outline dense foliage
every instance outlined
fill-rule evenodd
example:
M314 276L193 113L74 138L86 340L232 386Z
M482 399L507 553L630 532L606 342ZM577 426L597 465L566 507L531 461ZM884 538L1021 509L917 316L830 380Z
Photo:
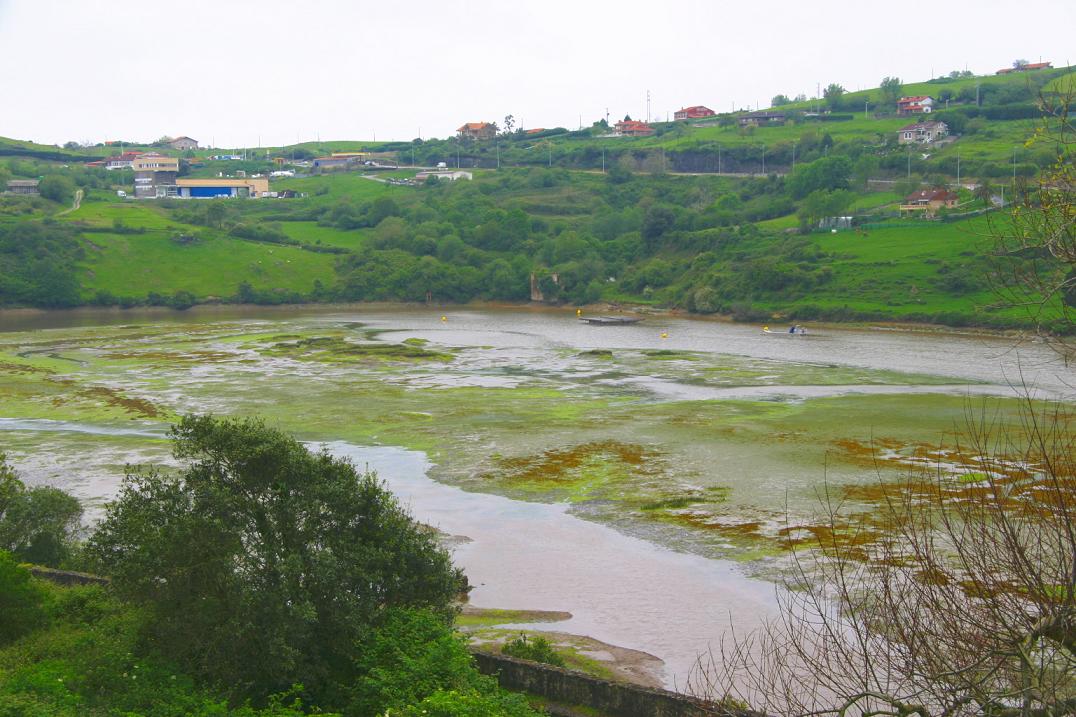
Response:
M321 703L338 703L341 689L358 675L353 648L388 609L398 606L423 607L449 621L451 601L463 587L463 578L428 531L417 526L372 474L360 475L351 464L324 453L312 454L293 439L254 420L220 420L209 417L187 417L173 429L176 457L188 463L178 475L165 475L155 470L132 472L90 542L88 550L121 596L147 607L154 617L146 629L155 647L197 677L224 685L233 696L265 697L300 682Z
M54 567L63 565L71 555L73 534L78 530L83 510L77 499L61 490L46 486L26 487L7 463L5 455L0 452L0 551L6 551L19 560Z
M74 230L67 225L34 221L21 221L9 224L0 223L0 305L18 304L52 308L75 306L81 303L79 280L76 273L76 262L84 255Z

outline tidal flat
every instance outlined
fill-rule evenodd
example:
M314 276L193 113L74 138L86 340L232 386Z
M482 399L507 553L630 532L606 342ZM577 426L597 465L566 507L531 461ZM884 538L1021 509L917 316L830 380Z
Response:
M730 628L748 630L774 611L774 590L788 564L789 551L821 538L856 548L883 535L878 509L911 471L939 470L958 499L975 493L977 469L956 446L963 428L984 415L999 428L1021 420L1016 380L1035 398L1072 403L1073 375L1044 347L995 338L822 328L803 338L762 334L757 327L656 316L631 326L584 327L567 311L360 308L335 310L199 311L169 314L60 312L0 333L0 448L27 482L65 487L85 503L89 522L99 519L127 470L151 464L171 466L168 426L186 412L259 417L309 443L378 473L418 519L454 538L450 549L471 580L473 607L567 612L572 616L557 623L486 624L478 638L499 641L519 629L556 630L555 642L599 675L609 668L605 647L565 636L572 634L654 656L631 679L681 686L700 653ZM843 523L831 527L822 517L820 499L825 493L844 504Z
M69 487L90 505L91 514L116 491L126 464L168 462L167 425L186 412L260 416L308 441L346 441L353 445L396 446L426 453L433 480L530 502L566 503L571 513L676 549L749 563L755 573L790 546L790 530L814 531L820 486L836 488L867 516L874 494L863 488L908 472L924 452L951 443L977 411L989 411L1001 425L1018 420L1019 403L1007 381L1004 340L888 334L880 338L890 354L878 356L878 334L832 330L801 339L760 336L753 328L661 318L626 327L582 327L564 312L458 311L442 319L436 310L360 311L244 319L198 318L0 333L0 444L27 480ZM1026 347L1019 367L1039 366L1040 394L1063 395L1064 373L1041 347ZM978 358L959 366L935 353L939 347Z

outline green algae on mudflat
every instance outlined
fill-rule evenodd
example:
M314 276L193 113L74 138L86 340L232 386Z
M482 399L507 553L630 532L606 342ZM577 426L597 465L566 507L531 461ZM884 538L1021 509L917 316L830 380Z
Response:
M965 397L940 395L855 395L797 400L663 400L622 378L656 378L690 386L825 385L898 383L927 385L948 380L882 371L685 352L658 353L672 361L635 349L556 352L556 360L532 375L530 362L548 358L523 354L518 366L500 367L500 355L476 345L454 350L420 339L392 343L372 337L386 332L357 324L290 320L76 329L3 336L0 342L0 401L3 417L60 419L110 425L134 419L164 424L186 411L260 416L303 439L402 446L429 454L431 478L463 487L530 500L570 503L574 512L671 546L744 561L781 553L790 542L825 537L816 518L819 488L825 482L849 491L863 516L852 521L870 528L878 503L858 497L852 488L869 484L878 472L893 479L909 466L905 460L871 461L862 448L879 436L895 443L894 453L917 458L916 447L950 436L969 411ZM516 382L510 386L453 385L450 379L482 361ZM1016 417L1018 401L996 401L1002 416ZM604 381L580 381L574 369L598 372ZM841 541L853 528L852 523L834 532ZM434 386L423 382L433 373L444 382Z
M411 343L390 344L377 342L367 343L353 343L340 336L314 336L287 341L281 341L260 349L265 355L311 361L332 362L378 361L436 361L447 362L454 358L452 354L444 351L433 351Z

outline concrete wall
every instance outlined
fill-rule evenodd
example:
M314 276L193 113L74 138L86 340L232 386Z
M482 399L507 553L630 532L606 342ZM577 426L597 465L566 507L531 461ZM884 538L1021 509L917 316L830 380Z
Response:
M496 675L501 686L510 690L523 691L570 705L589 707L611 717L712 717L716 715L731 717L762 717L754 713L727 710L716 705L672 692L604 680L573 671L493 653L473 651L479 670L485 674Z
M30 567L31 574L38 578L47 580L64 586L96 584L107 585L111 582L107 578L85 573L61 570L34 565Z

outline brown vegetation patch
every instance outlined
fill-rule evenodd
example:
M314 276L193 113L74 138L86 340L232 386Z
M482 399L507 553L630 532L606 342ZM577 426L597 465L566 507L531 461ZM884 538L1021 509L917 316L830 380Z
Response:
M600 461L612 461L636 469L642 469L649 460L659 454L635 444L628 444L613 440L606 440L579 444L564 449L552 449L536 455L497 459L504 478L524 482L569 482L577 479L577 472L581 467Z
M117 390L103 386L96 386L80 387L74 380L61 378L59 379L49 379L54 383L60 384L74 389L75 396L95 401L99 401L111 407L122 409L126 412L141 418L158 418L164 414L156 405L145 399L126 397ZM65 398L58 396L51 399L54 406L63 406L66 402Z
M0 372L25 375L32 374L52 374L56 372L46 368L32 366L10 362L0 361Z

